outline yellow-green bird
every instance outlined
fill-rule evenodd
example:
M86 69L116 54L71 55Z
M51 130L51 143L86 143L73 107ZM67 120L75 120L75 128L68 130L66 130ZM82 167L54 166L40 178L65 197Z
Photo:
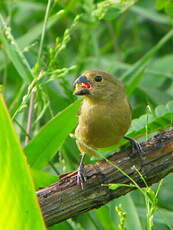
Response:
M88 70L83 73L80 77L76 79L74 83L75 88L74 95L85 96L80 109L79 120L78 126L75 131L75 135L78 148L82 154L82 157L78 171L77 183L81 184L82 188L85 180L83 160L86 153L93 154L95 149L108 147L118 143L124 136L128 129L130 125L132 117L131 109L130 108L127 97L125 93L123 85L112 75L103 71L99 70ZM127 137L125 138L129 140L140 150L140 146L132 139Z

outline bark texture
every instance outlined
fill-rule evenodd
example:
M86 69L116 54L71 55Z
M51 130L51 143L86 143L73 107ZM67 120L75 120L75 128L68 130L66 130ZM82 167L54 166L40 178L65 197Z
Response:
M158 182L158 181L169 173L173 171L173 129L163 132L146 142L141 143L141 146L144 152L142 160L136 152L137 151L132 151L132 146L126 149L115 153L106 160L99 161L95 164L85 166L87 181L84 185L83 191L80 186L76 184L77 171L72 172L61 176L61 180L58 182L46 188L39 190L37 194L45 221L48 226L58 223L67 219L101 206L112 200L123 195L136 188L124 187L120 187L115 190L110 190L107 185L111 183L124 184L129 184L133 182L119 170L115 167L118 166L140 186L146 186L134 166L135 165L143 176L148 185Z

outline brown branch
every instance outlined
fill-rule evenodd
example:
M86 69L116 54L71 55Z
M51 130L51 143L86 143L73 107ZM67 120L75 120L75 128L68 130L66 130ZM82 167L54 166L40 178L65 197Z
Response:
M133 166L136 165L139 169L140 161L136 154L133 153L133 158L129 157L132 153L131 146L127 149L114 154L108 159L111 163L104 160L100 161L95 164L85 166L87 181L84 185L84 189L82 191L80 186L76 184L76 171L62 176L61 181L54 184L49 187L39 190L37 193L41 208L47 225L49 226L80 214L92 209L97 208L105 204L111 200L127 193L136 188L128 187L120 187L115 190L110 190L106 184L113 183L130 184L131 180L117 169L112 164L116 165L128 174L139 186L145 186L142 179ZM140 171L148 185L150 185L157 182L173 170L173 129L165 131L146 142L140 144L145 153Z

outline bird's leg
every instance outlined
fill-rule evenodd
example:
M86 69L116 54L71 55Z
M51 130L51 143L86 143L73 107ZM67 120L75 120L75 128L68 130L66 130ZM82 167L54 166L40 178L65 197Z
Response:
M135 139L125 136L124 139L128 140L131 144L133 149L135 149L137 152L139 157L140 165L142 165L143 159L142 159L144 155L144 151L143 151L141 146ZM131 151L133 152L133 150Z
M84 168L84 163L83 162L86 154L82 154L82 156L78 170L77 179L77 184L80 184L82 189L83 189L83 185L86 180Z

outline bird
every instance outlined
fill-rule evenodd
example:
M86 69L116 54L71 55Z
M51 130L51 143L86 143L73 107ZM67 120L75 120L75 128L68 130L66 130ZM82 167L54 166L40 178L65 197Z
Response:
M112 74L105 72L101 70L87 70L74 81L74 94L78 96L83 96L83 98L78 117L78 124L75 130L76 143L78 148L82 155L80 163L78 170L77 179L77 184L80 184L82 188L84 183L86 180L84 168L84 159L86 154L95 155L95 151L99 148L105 148L119 143L122 138L125 138L131 142L137 150L141 151L140 145L133 139L125 136L125 134L129 128L131 123L132 117L132 113L124 87L122 83L116 78Z

